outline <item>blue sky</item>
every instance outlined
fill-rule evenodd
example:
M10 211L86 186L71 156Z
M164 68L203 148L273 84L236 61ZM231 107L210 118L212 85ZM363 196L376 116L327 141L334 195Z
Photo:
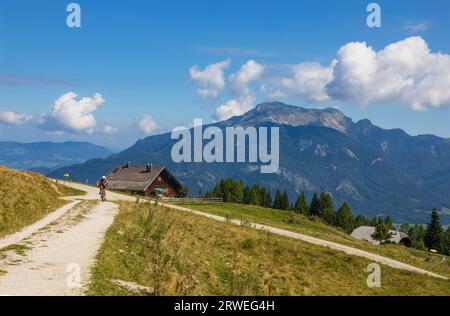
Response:
M26 116L20 124L0 123L0 140L34 141L43 140L84 140L112 147L124 148L150 133L165 131L179 125L186 125L195 118L202 118L206 121L217 119L217 108L230 100L242 100L242 93L228 88L230 75L238 73L241 66L251 60L264 67L264 74L240 88L250 88L253 99L247 107L270 99L264 89L275 90L270 84L278 85L297 64L314 62L328 68L340 48L350 42L365 42L376 51L412 36L420 36L433 53L450 54L450 43L448 39L450 2L446 1L376 1L382 8L382 28L369 28L366 24L366 6L371 1L272 1L268 0L224 1L113 1L101 0L77 1L81 7L81 28L68 28L66 24L66 6L70 1L41 0L37 1L5 0L0 3L0 111ZM400 127L412 134L431 133L450 138L450 106L445 98L424 111L412 110L410 95L370 101L363 105L353 99L329 98L322 100L294 90L302 88L297 85L278 99L287 103L309 107L336 106L355 120L368 118L381 127L388 128ZM51 113L54 102L70 92L77 94L75 100L100 94L103 100L92 114L97 126L93 130L63 126L64 115L56 116ZM196 92L200 83L192 78L189 71L196 64L201 72L209 65L228 60L230 64L224 71L225 86L216 98L204 98ZM139 122L146 114L157 127L145 130L139 129ZM106 125L110 127L109 133L104 131ZM44 119L45 125L36 122ZM51 120L60 122L52 125Z

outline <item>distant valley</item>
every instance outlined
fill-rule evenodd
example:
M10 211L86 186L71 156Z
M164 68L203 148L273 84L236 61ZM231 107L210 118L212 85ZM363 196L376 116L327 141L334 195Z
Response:
M5 165L11 168L22 170L30 170L46 174L54 169L73 164L82 163L90 159L95 158L107 157L115 152L104 147L85 142L65 142L61 143L49 142L21 143L17 142L0 142L0 165Z

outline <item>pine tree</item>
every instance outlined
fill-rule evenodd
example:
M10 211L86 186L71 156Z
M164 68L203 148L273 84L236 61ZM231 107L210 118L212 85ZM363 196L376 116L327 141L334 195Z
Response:
M354 227L357 228L361 226L364 226L370 224L370 221L364 216L360 214L359 214L355 217L354 222Z
M319 216L328 224L331 225L335 225L336 223L336 212L334 208L334 204L331 195L323 192L321 195L320 200Z
M410 226L408 223L405 223L401 225L400 230L401 231L405 233L405 234L409 234ZM410 236L409 236L410 238L412 237Z
M313 216L319 216L320 205L320 201L317 194L315 192L314 194L311 201L310 206L310 214Z
M249 186L245 186L244 190L243 191L243 203L246 204L250 204L251 196L251 190Z
M234 183L232 190L232 202L237 203L243 203L244 194L243 190L244 191L243 187L244 187L242 180L239 179L239 180Z
M439 213L434 208L431 214L431 220L426 229L424 238L425 246L429 249L434 249L442 252L444 247L443 248L444 236L444 232L440 223Z
M448 226L447 230L446 230L444 239L445 253L446 255L450 256L450 226Z
M380 217L378 217L377 221L377 225L382 224L384 223L383 219Z
M417 227L413 226L409 228L407 233L408 235L411 239L411 240L416 241L417 239L417 233L416 228Z
M388 243L390 240L392 236L392 233L390 232L388 226L383 223L381 223L376 226L375 231L371 236L373 239L378 241L382 244Z
M378 221L376 216L375 216L371 219L370 224L370 226L375 227L378 225Z
M267 189L266 194L265 200L264 207L270 208L272 205L272 198L271 193L269 189Z
M352 232L355 227L355 222L352 213L352 211L349 206L347 202L344 202L342 206L339 209L337 213L337 225L343 229L349 234Z
M390 230L394 228L392 219L389 215L385 218L384 223L388 228Z
M224 197L224 195L221 189L221 185L220 184L216 184L213 189L212 193L214 196L215 197L219 197L223 199Z
M424 241L425 235L425 231L422 225L416 224L415 227L415 240L420 241L420 240Z
M257 186L253 186L251 189L250 198L250 204L252 205L259 206L261 204L258 187Z
M282 195L282 202L281 209L285 210L289 210L290 209L290 205L289 198L287 192L288 191L284 191L284 193Z
M300 196L298 198L294 206L294 210L298 213L302 214L307 216L310 215L309 206L306 200L306 198L304 192L302 192Z
M279 190L277 190L275 196L275 198L273 204L273 208L276 209L281 209L281 194Z

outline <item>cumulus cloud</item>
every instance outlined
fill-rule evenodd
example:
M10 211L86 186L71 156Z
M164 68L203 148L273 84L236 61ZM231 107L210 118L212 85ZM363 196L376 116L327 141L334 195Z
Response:
M316 62L304 62L293 65L262 65L252 60L242 65L239 71L228 76L228 81L224 82L223 68L217 86L222 90L226 84L233 98L217 108L215 116L217 120L223 120L233 116L240 115L252 109L256 102L256 96L250 84L259 80L260 84L259 93L268 99L299 98L305 101L315 102L338 101L346 101L359 105L365 105L385 103L395 103L408 105L413 109L419 111L434 107L450 106L450 54L438 52L432 52L425 40L419 36L412 36L390 44L378 51L369 46L366 42L351 42L344 45L338 50L334 59L330 61L328 65L322 65Z
M277 96L298 97L307 101L314 101L343 100L364 105L383 103L400 103L408 105L415 110L424 110L430 107L450 106L450 55L441 53L433 53L421 37L413 36L391 44L377 52L365 42L350 42L339 49L334 60L327 67L314 62L307 62L292 66L292 74L279 80L268 93L269 99Z
M432 53L427 44L421 37L411 37L386 46L383 50L376 52L364 42L350 43L344 46L338 51L337 58L333 71L334 78L326 87L329 96L338 99L350 100L365 104L385 102L399 102L408 104L415 110L423 110L429 107L438 107L450 104L450 55L439 53Z
M26 114L20 113L16 113L11 111L3 110L0 109L0 122L10 125L16 125L16 126L24 124L33 120L33 116Z
M296 96L308 101L325 101L329 99L329 97L325 88L326 84L330 82L333 78L333 67L324 67L316 62L306 62L292 66L293 77L289 78L285 78L281 80L282 86L287 90L289 95ZM274 90L269 97L272 98L284 95L279 90Z
M191 80L195 82L198 86L197 93L201 96L205 98L217 98L220 92L224 89L225 85L225 79L224 70L230 66L230 60L225 60L220 62L208 65L205 69L201 70L197 65L191 67L189 71L190 76Z
M228 79L230 83L232 94L239 96L248 95L252 93L248 85L250 83L259 79L263 73L264 69L264 66L258 63L253 60L249 60L248 62L241 66L240 70L236 73L230 75Z
M228 101L223 105L219 106L216 110L216 117L219 121L228 119L234 116L238 116L243 114L254 108L256 99L254 96L248 96L242 97L238 99L233 99Z
M143 115L143 117L138 121L137 126L139 130L143 133L147 135L149 135L155 132L158 128L158 126L156 122L152 116L148 115Z
M91 134L97 129L97 123L93 113L105 102L101 94L97 93L92 97L84 97L79 100L75 99L79 96L73 92L68 92L60 97L53 103L51 112L41 115L39 124L42 129L50 131L66 131L80 133L86 133Z
M241 67L238 72L231 74L228 78L230 85L230 89L232 94L235 98L226 102L224 105L219 106L216 110L216 118L219 120L224 120L234 116L241 115L250 110L255 106L256 98L253 91L249 86L249 84L260 79L264 71L264 66L252 60L250 60Z

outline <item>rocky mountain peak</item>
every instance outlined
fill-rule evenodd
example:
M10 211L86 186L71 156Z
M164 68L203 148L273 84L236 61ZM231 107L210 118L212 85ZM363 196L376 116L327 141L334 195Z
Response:
M344 133L347 133L349 129L353 124L352 120L346 116L340 111L334 108L318 109L309 109L301 107L289 105L279 102L271 102L257 105L254 109L241 116L231 118L228 123L235 125L254 125L266 122L285 125L298 126L313 125L332 128Z

